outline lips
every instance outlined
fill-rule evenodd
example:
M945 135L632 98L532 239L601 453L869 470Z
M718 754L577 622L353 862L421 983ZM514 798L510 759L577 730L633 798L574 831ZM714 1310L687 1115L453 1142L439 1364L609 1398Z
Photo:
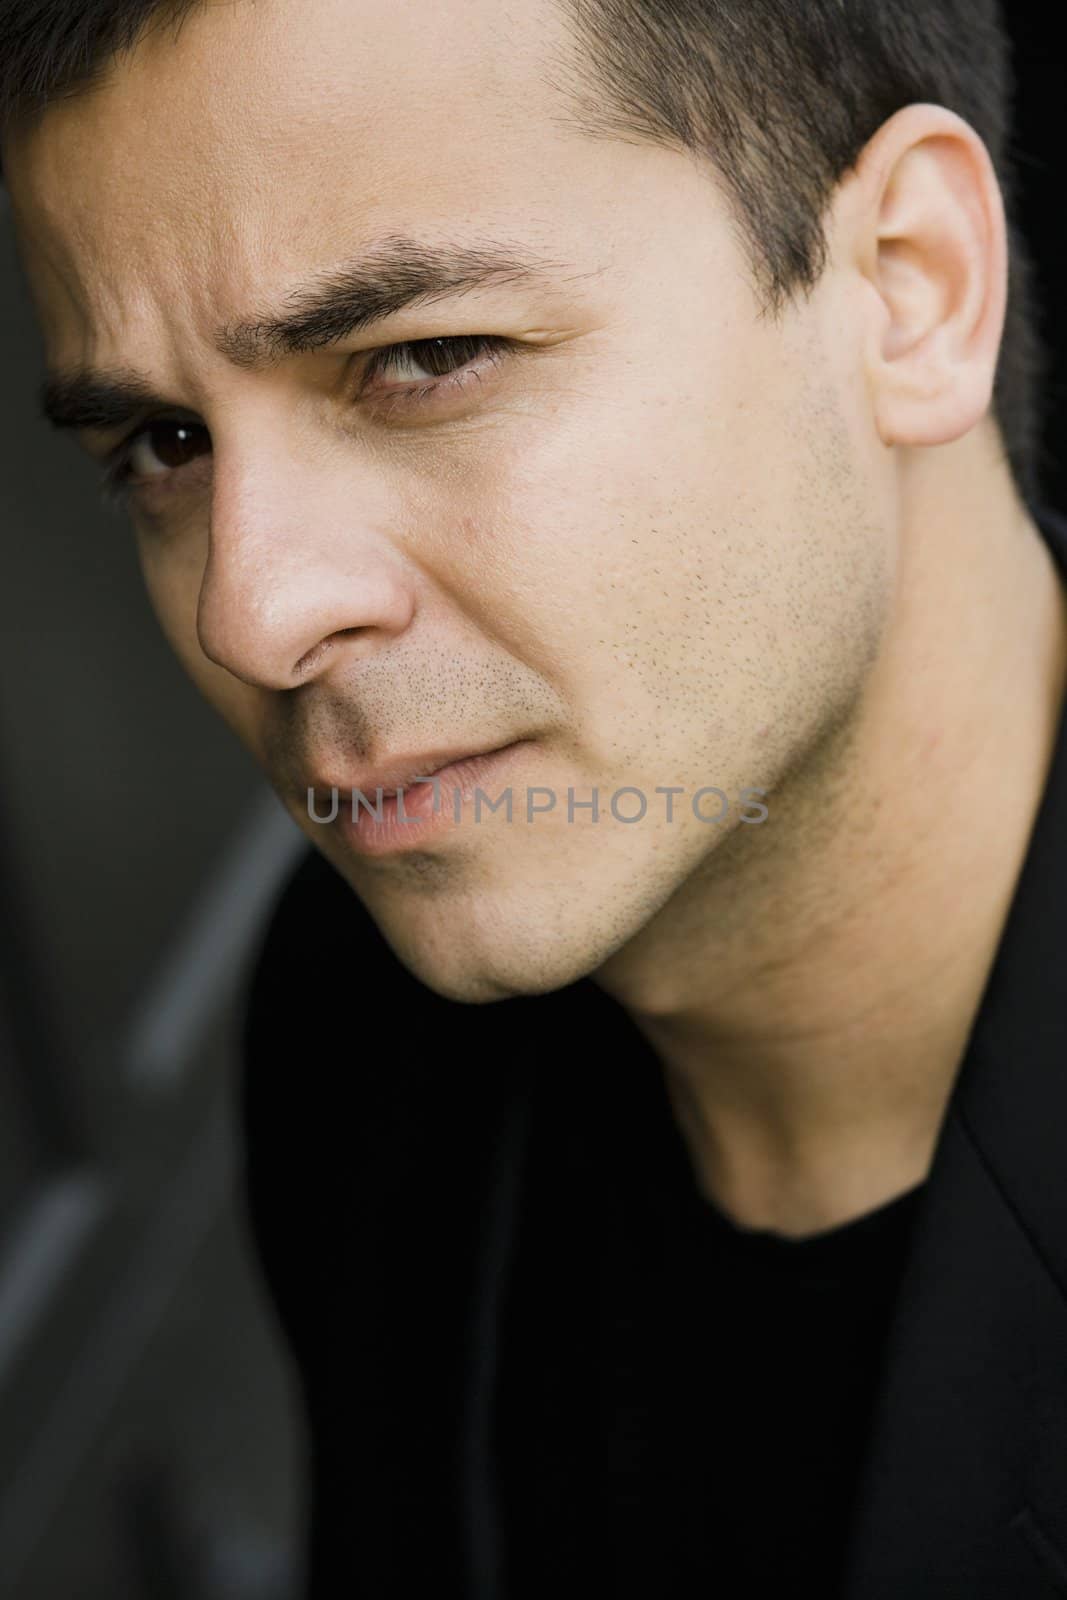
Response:
M383 798L404 791L416 778L429 778L452 765L495 753L508 746L479 747L475 746L447 751L429 752L420 757L399 757L372 770L365 771L351 779L342 781L320 780L308 785L317 794L330 794L333 790L356 791L370 796L381 789Z
M380 784L373 779L351 786L365 792L369 789L375 791L381 786L383 798L395 795L408 787L415 778L429 778L459 761L472 758L469 752L460 756L450 757L442 761L425 762L415 766L407 777L391 786Z

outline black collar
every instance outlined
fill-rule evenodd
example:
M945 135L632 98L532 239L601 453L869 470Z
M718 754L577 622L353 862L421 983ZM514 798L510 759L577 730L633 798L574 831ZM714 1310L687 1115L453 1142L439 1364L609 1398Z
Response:
M852 1535L845 1600L956 1600L1027 1600L1067 1591L1067 721L1065 717L1008 918L951 1098L917 1216L912 1251L901 1287ZM1040 511L1036 519L1067 578L1067 521Z

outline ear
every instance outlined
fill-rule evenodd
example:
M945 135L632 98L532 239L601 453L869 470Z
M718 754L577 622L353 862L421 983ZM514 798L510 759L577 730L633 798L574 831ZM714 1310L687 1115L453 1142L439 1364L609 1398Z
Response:
M865 147L853 177L855 261L866 282L869 312L865 357L874 421L886 446L930 446L952 442L970 431L990 409L1006 309L1008 273L1007 227L1002 192L986 146L966 121L939 105L912 104L892 116Z

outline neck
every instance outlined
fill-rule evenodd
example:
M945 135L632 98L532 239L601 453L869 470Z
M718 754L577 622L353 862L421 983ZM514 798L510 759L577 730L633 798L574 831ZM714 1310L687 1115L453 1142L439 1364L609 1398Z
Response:
M884 641L848 720L827 745L767 798L770 818L761 828L739 826L642 934L595 975L627 1010L663 1063L667 1089L702 1192L741 1224L798 1235L843 1223L923 1181L997 948L1052 760L1067 681L1067 595L1042 536L975 434L948 450L917 452L902 488L896 591Z

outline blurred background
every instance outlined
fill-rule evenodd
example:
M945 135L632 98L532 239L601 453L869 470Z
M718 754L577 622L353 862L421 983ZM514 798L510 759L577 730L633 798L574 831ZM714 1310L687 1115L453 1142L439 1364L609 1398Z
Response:
M35 418L41 356L0 193L0 304L5 362L0 388L0 1316L0 1596L18 1600L297 1600L302 1588L299 1500L305 1447L294 1377L252 1258L239 1197L239 1144L233 1120L240 991L269 906L303 843L246 756L182 676L149 613L127 528L97 507L95 468ZM1067 312L1059 289L1067 264L1062 192L1067 171L1058 116L1066 63L1055 8L1013 0L1010 17L1021 83L1016 140L1022 187L1021 221L1035 251L1051 362L1042 501L1067 513Z
M234 1118L236 999L268 904L303 841L236 742L183 679L150 615L127 529L98 508L93 465L32 418L41 357L12 249L6 205L0 203L0 304L6 367L0 387L0 1295L0 1595L9 1600L290 1600L299 1593L296 1487L302 1438L283 1350L251 1264L238 1198Z

